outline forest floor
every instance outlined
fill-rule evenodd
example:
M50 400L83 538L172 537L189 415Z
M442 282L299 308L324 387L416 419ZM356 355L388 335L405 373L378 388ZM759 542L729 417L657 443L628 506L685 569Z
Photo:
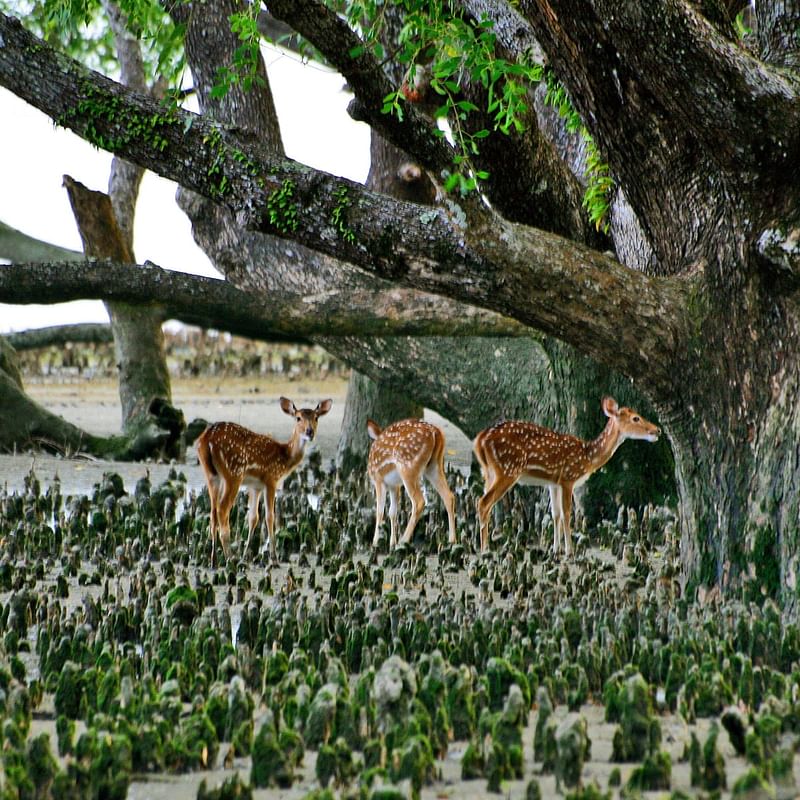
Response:
M305 380L294 382L256 378L178 379L173 382L173 403L184 410L187 421L199 416L209 421L231 420L278 437L286 436L291 425L279 408L278 397L288 395L298 406L312 405L329 396L334 400L332 412L320 421L317 444L325 465L334 457L345 404L347 381L339 377L323 381ZM0 486L11 492L23 489L25 475L33 468L44 487L58 475L63 494L88 493L107 471L119 472L129 493L139 478L149 471L153 486L165 478L170 466L162 464L125 464L27 454L0 457ZM40 404L95 434L109 434L118 431L120 414L115 382L106 379L89 381L74 380L61 383L26 381L26 389ZM603 703L593 702L582 708L591 742L591 757L584 765L584 783L594 779L605 792L612 768L620 767L623 786L635 765L610 763L614 725L603 722ZM199 783L204 777L212 787L231 773L228 769L177 775L149 775L138 778L130 787L128 798L183 800L195 799ZM453 742L445 758L437 761L441 779L421 790L423 799L488 797L485 779L461 781L460 760L467 743ZM689 763L680 760L693 731L705 742L711 721L705 719L688 726L680 716L662 715L663 747L672 757L672 785L694 796L696 791L690 788ZM533 776L539 780L544 798L557 796L553 775L539 775L531 758L536 711L532 711L524 733L525 779L503 782L503 797L524 798L526 782ZM271 800L304 797L317 785L314 776L315 753L308 751L300 779L291 789L254 790L254 797ZM448 444L447 459L454 467L469 468L470 441L452 425L445 423ZM746 770L745 760L736 756L725 732L721 731L717 745L726 762L728 788ZM205 485L193 449L179 469L185 473L189 491ZM454 579L456 594L475 591L463 569ZM39 713L35 728L51 732L51 741L55 742L53 719ZM272 570L272 585L279 588L286 575L286 564ZM249 759L236 759L235 765L245 780L249 779ZM611 571L620 581L629 576L623 563L615 561ZM557 719L575 717L562 705L556 709ZM647 793L647 797L666 797L666 792ZM427 571L432 580L435 570L433 564ZM74 585L73 592L91 591ZM295 574L303 571L293 562ZM599 557L612 558L607 550ZM443 424L435 414L428 417Z

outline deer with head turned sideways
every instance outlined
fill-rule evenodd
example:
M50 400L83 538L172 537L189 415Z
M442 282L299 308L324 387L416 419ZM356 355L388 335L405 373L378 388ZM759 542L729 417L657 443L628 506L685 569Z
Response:
M240 487L244 485L249 491L248 520L249 533L244 553L249 550L251 539L259 519L259 503L262 493L266 494L266 519L272 561L277 561L274 527L275 521L275 497L285 478L295 470L304 457L306 444L314 439L319 418L330 411L332 403L330 399L320 402L315 409L298 409L291 400L281 396L280 405L285 414L295 417L295 423L288 442L280 442L270 436L259 434L233 422L221 422L210 424L197 440L197 453L207 481L211 507L212 564L213 564L217 535L226 555L230 555L230 512Z
M567 434L561 434L533 423L521 421L505 421L480 432L474 441L474 451L484 478L485 490L477 505L481 539L481 551L487 551L489 542L488 529L490 513L495 504L517 483L545 486L549 489L554 526L553 552L558 554L562 539L567 557L572 553L570 520L574 488L584 483L591 474L603 466L626 439L639 439L654 442L659 438L660 429L630 408L620 408L613 398L605 397L601 403L608 420L605 429L594 440L586 441Z
M367 468L376 492L376 523L373 545L377 547L384 513L387 488L390 500L390 547L394 547L397 542L397 521L400 487L404 486L412 504L412 511L400 544L410 542L417 523L425 507L425 501L421 486L422 475L426 477L441 497L448 515L450 544L455 543L456 535L454 508L454 497L448 485L444 470L445 437L442 431L436 426L419 419L406 419L395 422L382 429L371 419L367 421L368 435L374 440L370 449Z

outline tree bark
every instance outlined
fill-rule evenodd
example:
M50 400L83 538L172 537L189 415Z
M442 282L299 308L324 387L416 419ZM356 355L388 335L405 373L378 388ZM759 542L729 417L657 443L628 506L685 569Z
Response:
M106 303L114 335L115 349L119 372L119 390L122 415L122 430L133 435L143 426L149 425L150 409L153 397L162 398L167 405L171 404L171 384L166 362L162 327L163 315L157 306L132 306L122 303ZM108 193L121 240L128 252L130 262L134 261L133 233L136 204L144 171L142 167L116 156L112 161L108 184ZM137 91L148 92L139 40L128 31L128 17L114 1L102 0L114 37L121 83ZM115 257L111 252L103 256Z
M555 235L507 222L489 210L467 202L448 210L433 210L368 192L362 186L264 154L244 134L239 135L183 111L167 116L158 106L57 55L3 16L0 27L6 46L0 50L0 81L21 96L59 118L79 134L112 147L128 157L226 205L242 227L288 237L389 280L492 309L568 341L625 374L636 376L649 391L663 394L671 384L670 368L684 324L686 300L693 290L692 281L656 280L627 270L614 259ZM91 112L91 126L75 112L79 102L76 83L84 80L100 109L108 102L122 102L132 114L154 120L146 135L134 134L123 117ZM42 85L18 67L32 60L54 79ZM290 204L296 199L298 213L286 218L275 210L280 195Z
M379 336L430 335L528 337L532 331L521 324L492 312L440 302L432 295L423 296L400 289L372 292L355 288L351 294L325 292L322 287L311 292L295 291L273 292L268 305L253 291L239 289L227 281L167 270L149 262L141 265L103 261L21 264L0 267L0 302L20 304L48 304L77 299L98 299L118 301L134 306L156 305L161 322L172 319L205 328L213 328L248 337L267 340L300 341L318 336L340 337L359 334Z

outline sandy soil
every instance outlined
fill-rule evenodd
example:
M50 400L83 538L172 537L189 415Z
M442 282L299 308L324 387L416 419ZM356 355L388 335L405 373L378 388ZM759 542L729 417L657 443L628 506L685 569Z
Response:
M187 421L199 417L211 421L233 421L280 439L288 437L292 421L281 411L278 400L281 395L289 396L298 406L315 406L321 399L332 397L333 405L328 415L320 420L315 446L326 463L335 457L343 415L347 389L346 379L330 379L323 382L301 381L294 383L249 378L199 379L173 381L173 401L183 410ZM10 490L22 488L25 475L33 468L41 481L48 481L58 476L64 493L88 492L106 471L119 472L128 488L148 471L155 482L164 480L170 465L141 463L129 464L82 458L59 458L39 454L15 456L0 455L0 485L5 484ZM76 381L66 383L27 383L26 388L30 395L46 408L95 435L110 435L119 432L121 413L116 383L108 380ZM433 412L426 411L426 419L443 426L448 444L446 458L449 463L460 468L469 468L472 443L459 429ZM186 474L190 488L201 488L205 482L192 449L185 464L177 466Z

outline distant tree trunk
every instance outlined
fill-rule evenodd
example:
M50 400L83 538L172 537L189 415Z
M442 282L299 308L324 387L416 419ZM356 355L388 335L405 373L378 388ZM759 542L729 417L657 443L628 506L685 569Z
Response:
M134 433L149 421L149 409L153 398L161 398L167 403L171 403L171 390L162 330L163 312L156 306L134 306L115 302L105 304L112 324L119 375L119 390L122 413L122 430L127 433ZM115 156L112 162L108 190L122 242L130 255L130 263L134 264L133 234L135 209L144 169ZM122 83L141 92L148 92L139 42L127 29L127 20L123 11L111 0L103 1L114 36Z
M348 387L347 400L342 425L342 429L337 452L337 465L343 472L348 473L355 469L363 469L371 442L366 429L366 419L372 419L382 427L399 419L422 416L423 410L422 406L408 399L406 395L384 381L375 381L352 369Z
M169 401L163 394L165 381L168 390L169 385L161 328L164 312L155 307L125 307L120 310L112 309L112 327L116 317L125 329L122 348L115 334L115 345L120 373L120 395L123 406L123 433L130 439L158 442L167 449L167 456L182 457L182 432L185 427L182 414L171 407ZM65 182L87 257L110 258L123 263L133 263L133 255L119 228L108 195L90 190L66 175ZM155 408L167 412L167 418L175 418L166 441L160 431L154 431L152 415ZM154 337L158 342L158 349L154 350Z

